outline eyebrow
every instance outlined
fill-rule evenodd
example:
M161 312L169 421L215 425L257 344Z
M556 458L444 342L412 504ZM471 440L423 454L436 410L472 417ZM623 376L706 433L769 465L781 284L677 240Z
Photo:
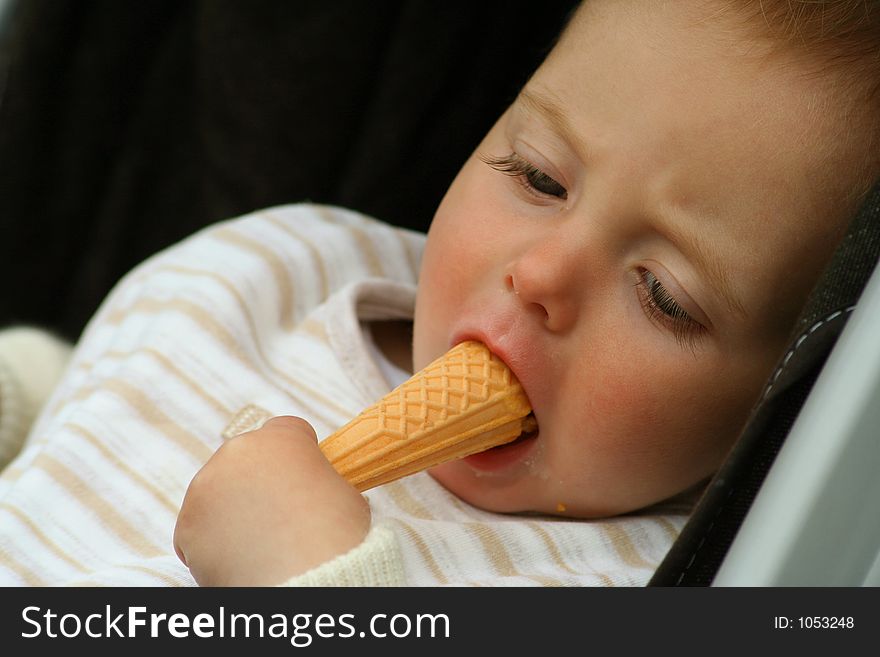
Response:
M667 220L662 221L663 216L659 217L664 225L663 235L679 249L691 258L731 311L743 318L747 316L744 306L735 293L726 272L707 241L698 233L675 230L666 213ZM588 148L574 131L561 105L549 93L523 89L517 97L530 111L540 114L553 130L580 155L583 161L587 161ZM696 223L691 215L687 215L690 224Z
M586 146L573 129L561 105L547 93L540 93L524 89L517 96L529 110L541 115L555 132L574 148L583 161L587 161L588 152Z
M721 261L702 234L695 231L683 231L675 230L667 221L662 234L692 260L709 281L711 287L716 290L730 311L742 318L747 318L745 307L735 292L726 271L721 265ZM696 223L692 215L686 215L688 219L687 223L692 225Z

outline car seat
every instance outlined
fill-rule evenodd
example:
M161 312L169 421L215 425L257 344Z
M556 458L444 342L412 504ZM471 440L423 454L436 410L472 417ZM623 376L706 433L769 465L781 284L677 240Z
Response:
M307 200L352 208L399 226L424 231L452 178L552 45L577 0L548 3L537 14L528 0L490 0L448 3L413 0L306 2L215 2L211 0L155 0L145 3L96 0L85 3L44 0L0 0L0 84L0 279L22 283L7 286L0 309L0 324L30 322L75 340L115 281L145 258L209 224L264 207Z
M766 385L765 391L731 452L708 486L685 527L650 581L648 586L791 586L814 585L856 586L880 584L880 525L877 521L876 500L880 499L880 390L880 342L876 338L880 318L880 274L876 267L880 250L880 187L878 183L867 196L801 313L787 349Z

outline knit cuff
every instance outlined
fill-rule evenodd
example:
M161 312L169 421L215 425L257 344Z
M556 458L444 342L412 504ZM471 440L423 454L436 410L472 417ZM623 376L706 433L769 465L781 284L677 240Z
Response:
M372 528L362 543L348 552L285 582L280 586L303 587L336 587L340 586L361 587L392 587L405 585L405 575L402 563L402 556L394 533L389 527L380 525Z
M9 463L20 450L36 416L54 389L69 359L71 347L62 340L43 330L27 327L16 327L0 330L0 470Z
M28 425L20 388L10 368L0 358L0 471L4 468L19 452L26 436Z

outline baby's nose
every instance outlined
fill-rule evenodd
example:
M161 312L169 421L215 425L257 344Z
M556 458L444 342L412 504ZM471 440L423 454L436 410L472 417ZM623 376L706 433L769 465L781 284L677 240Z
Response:
M549 330L555 332L564 332L571 328L577 320L579 304L578 297L577 271L563 258L553 258L551 253L545 253L540 248L533 249L519 257L509 268L505 276L505 288L516 296L524 311L539 321Z

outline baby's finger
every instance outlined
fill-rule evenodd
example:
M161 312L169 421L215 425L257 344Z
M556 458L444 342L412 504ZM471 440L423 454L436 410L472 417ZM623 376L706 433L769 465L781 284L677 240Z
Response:
M302 418L297 416L277 416L270 419L263 425L263 429L276 430L285 432L302 434L310 438L312 441L317 442L318 438L315 430L309 422Z

